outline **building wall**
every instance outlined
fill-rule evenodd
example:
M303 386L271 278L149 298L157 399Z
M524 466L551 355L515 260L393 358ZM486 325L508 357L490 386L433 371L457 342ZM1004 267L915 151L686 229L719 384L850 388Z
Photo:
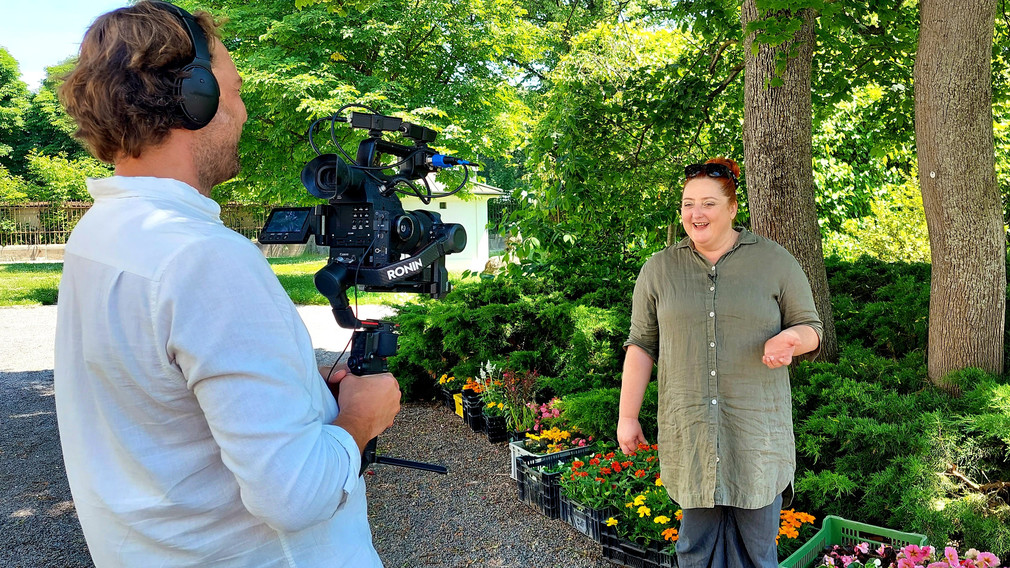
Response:
M426 210L439 213L443 222L460 224L465 228L468 243L463 251L446 256L446 268L452 272L460 272L464 270L483 271L489 257L489 242L487 230L487 202L494 195L475 195L466 202L455 196L433 200L427 206L418 199L401 195L401 202L405 211ZM445 209L440 209L440 203L445 203Z

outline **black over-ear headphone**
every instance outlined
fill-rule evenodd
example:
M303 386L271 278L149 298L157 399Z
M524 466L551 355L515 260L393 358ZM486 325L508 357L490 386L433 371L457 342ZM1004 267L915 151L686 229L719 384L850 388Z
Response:
M209 47L205 33L195 18L182 8L166 2L152 1L151 3L178 17L187 33L195 51L194 59L181 70L181 77L175 81L175 95L183 97L177 111L182 127L191 130L197 130L207 125L213 118L218 108L220 92L218 83L212 72Z

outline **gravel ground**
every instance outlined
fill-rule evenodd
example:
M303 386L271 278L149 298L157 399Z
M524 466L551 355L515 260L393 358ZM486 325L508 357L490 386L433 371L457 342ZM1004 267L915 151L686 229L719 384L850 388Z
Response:
M446 408L432 403L406 404L394 425L379 441L380 454L441 464L449 468L448 476L384 465L373 466L366 476L369 510L375 545L386 567L443 566L606 568L613 565L602 559L598 546L560 521L547 519L517 501L515 484L509 477L509 453L504 444L491 445ZM62 461L53 398L52 354L55 306L25 308L0 308L0 446L0 568L93 567L73 504ZM299 309L310 330L320 363L331 363L348 339L331 321L328 308L306 307ZM381 317L379 312L361 314L367 317Z

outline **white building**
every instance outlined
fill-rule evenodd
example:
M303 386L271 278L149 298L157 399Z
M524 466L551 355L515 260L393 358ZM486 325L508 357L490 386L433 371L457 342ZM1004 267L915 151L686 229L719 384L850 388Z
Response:
M501 253L504 248L504 240L500 237L487 229L490 208L490 218L495 219L500 213L502 200L507 197L500 189L484 184L470 181L467 185L471 195L464 200L456 195L434 200L425 206L418 198L401 194L400 198L404 211L425 210L439 213L443 222L460 224L465 228L467 239L467 246L462 252L446 255L446 268L451 272L459 272L466 270L479 272L483 270L490 256ZM431 184L436 192L444 191L440 184Z

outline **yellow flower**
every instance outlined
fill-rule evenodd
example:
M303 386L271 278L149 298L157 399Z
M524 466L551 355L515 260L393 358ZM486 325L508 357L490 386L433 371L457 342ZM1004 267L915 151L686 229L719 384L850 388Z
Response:
M615 518L611 517L606 520L606 525L609 526L615 526L619 523L618 522Z
M499 402L498 404L498 408L500 409L504 409L505 407L505 405L503 403Z
M662 515L654 518L654 522L658 524L664 524L669 523L670 519L669 517L663 516Z
M682 520L683 517L682 510L677 510L675 513L675 517L678 521Z
M643 495L638 495L634 500L634 505L637 506L641 506L645 504L646 497L643 493Z
M658 487L663 487L663 483L661 479L660 478L656 478L655 485Z
M633 507L633 503L630 502L625 504L626 508L631 508Z
M496 405L495 404L494 402L490 402L485 406L488 408L492 408Z
M643 505L639 507L637 511L641 519L642 516L643 517L651 515L651 511L648 507Z

